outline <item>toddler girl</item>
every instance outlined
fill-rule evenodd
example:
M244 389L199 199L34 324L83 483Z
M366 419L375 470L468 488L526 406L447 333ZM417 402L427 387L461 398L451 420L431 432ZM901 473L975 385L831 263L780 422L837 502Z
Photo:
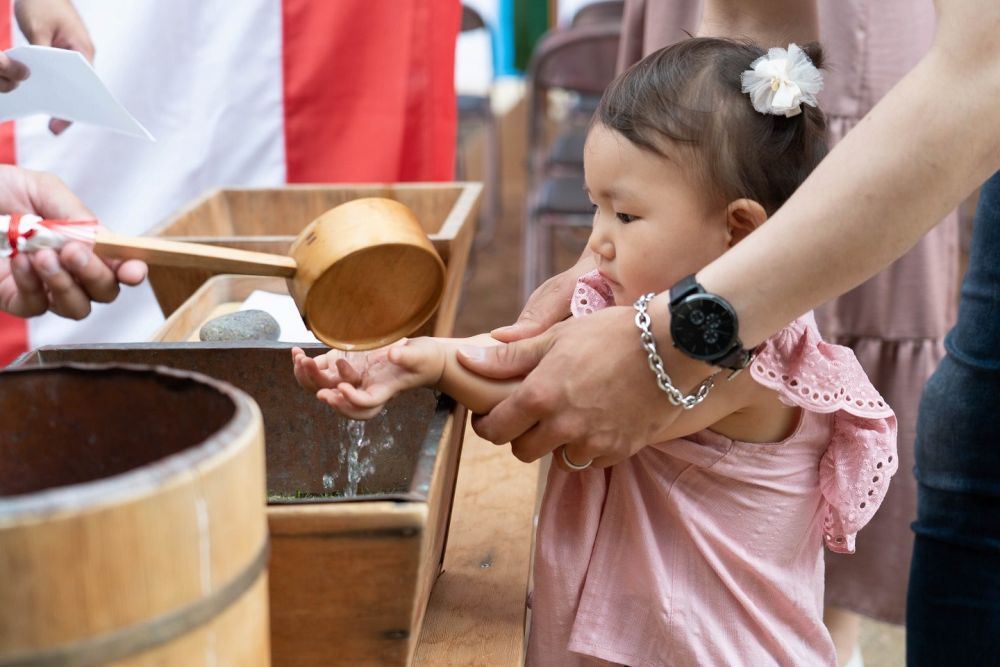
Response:
M535 665L834 665L834 649L823 623L823 545L836 552L853 552L855 534L873 515L895 470L895 417L864 375L851 350L822 342L810 315L803 316L762 344L745 372L719 375L705 402L686 412L630 458L605 470L570 460L561 447L549 475L538 523L528 662ZM750 44L717 39L692 39L652 54L619 77L604 94L588 134L584 158L586 186L596 212L589 243L597 268L580 279L570 307L575 317L609 306L631 304L647 292L660 292L709 263L754 230L789 197L824 155L824 118L814 104L820 84L817 48L764 51ZM294 366L300 383L335 408L358 419L373 416L396 392L419 385L435 385L477 411L489 411L514 385L482 379L464 370L454 357L458 345L495 344L487 335L465 340L416 338L368 354L363 364L350 364L335 350L313 360L294 350Z

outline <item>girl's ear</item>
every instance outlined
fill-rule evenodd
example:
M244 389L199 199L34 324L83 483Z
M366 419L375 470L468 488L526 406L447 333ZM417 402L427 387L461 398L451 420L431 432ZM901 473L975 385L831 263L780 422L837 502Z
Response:
M730 248L744 238L767 220L767 213L757 201L745 198L741 198L730 203L727 207L727 236Z

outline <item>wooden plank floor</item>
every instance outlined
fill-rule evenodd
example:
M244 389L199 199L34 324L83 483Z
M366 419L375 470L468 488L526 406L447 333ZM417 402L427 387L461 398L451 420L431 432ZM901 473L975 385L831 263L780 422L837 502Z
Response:
M443 571L433 589L414 661L414 665L430 667L463 667L473 665L497 667L521 665L523 661L525 606L529 578L535 503L538 486L539 464L524 464L513 457L506 446L498 447L478 437L468 425L463 447Z

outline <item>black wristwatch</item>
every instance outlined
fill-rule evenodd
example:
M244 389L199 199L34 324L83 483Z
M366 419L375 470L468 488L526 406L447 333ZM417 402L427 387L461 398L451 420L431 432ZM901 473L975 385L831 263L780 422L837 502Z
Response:
M753 353L743 347L738 335L738 318L732 306L722 297L705 291L693 275L689 275L674 285L669 291L670 301L669 306L671 318L670 328L674 346L688 356L721 367L740 371L747 366L753 357Z

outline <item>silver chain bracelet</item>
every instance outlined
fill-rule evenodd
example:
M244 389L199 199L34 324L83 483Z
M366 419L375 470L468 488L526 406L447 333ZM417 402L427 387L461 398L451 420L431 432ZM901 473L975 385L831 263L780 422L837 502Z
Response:
M656 342L651 330L651 320L647 308L649 303L654 297L655 293L648 293L639 297L634 305L636 311L635 322L641 333L640 338L642 346L647 354L648 365L655 375L658 386L665 393L672 404L680 407L685 410L692 409L707 398L710 391L714 386L714 374L701 382L691 395L686 395L674 385L669 375L664 368L663 360L658 353Z

